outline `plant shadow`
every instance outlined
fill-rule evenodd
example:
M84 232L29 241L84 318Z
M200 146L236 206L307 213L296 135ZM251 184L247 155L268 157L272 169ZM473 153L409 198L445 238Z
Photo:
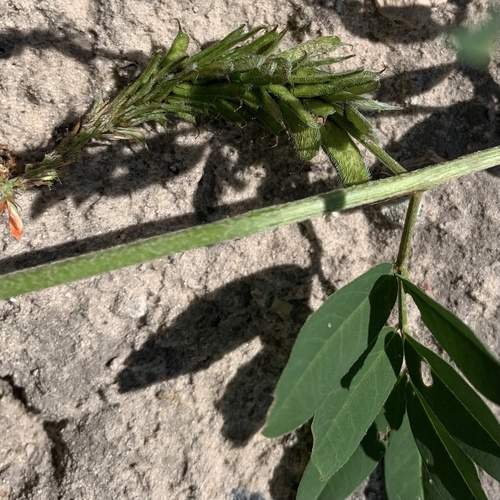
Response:
M500 141L500 86L492 75L493 65L499 65L498 60L490 62L489 66L473 67L462 64L458 56L452 62L410 71L405 70L388 77L382 77L380 87L374 97L383 102L394 102L403 107L402 111L386 112L383 116L402 116L419 113L427 115L422 121L413 127L401 138L388 144L385 149L409 170L429 165L437 162L453 160L460 156L499 145ZM335 9L335 18L350 32L357 36L393 47L426 42L444 34L450 34L465 21L470 0L453 0L449 2L449 9L453 14L444 26L433 21L431 7L423 5L389 6L378 5L372 0L350 0L343 2L333 2L322 0L311 0L326 17ZM472 87L469 99L446 107L424 106L407 104L411 99L430 91L447 79L461 81L464 77ZM379 164L374 167L375 175L387 175L385 168ZM500 176L499 167L487 170L490 175Z
M349 32L358 37L390 45L405 45L436 39L443 31L443 26L432 19L432 11L431 6L420 3L401 5L377 3L373 0L342 0L338 1L326 0L308 0L311 4L319 6L328 20L328 15L335 11L335 18L339 20ZM471 0L451 0L447 2L453 10L453 25L457 26L465 20L467 7Z
M206 369L232 351L259 337L261 348L251 359L242 363L226 386L223 394L214 405L223 416L222 435L235 446L244 446L249 440L264 424L276 383L287 361L299 330L311 311L307 304L310 295L311 269L292 265L283 265L270 268L234 281L195 301L169 326L160 329L129 355L116 379L119 391L125 393L170 380L184 374L193 374ZM293 489L297 486L307 461L303 459L297 462L297 450L288 447L271 488L279 492L275 499L292 498ZM309 448L305 454L308 459Z
M307 305L311 278L310 270L292 265L285 265L271 268L232 282L207 295L197 299L179 316L171 326L164 328L149 337L140 348L131 353L117 379L120 393L136 390L189 373L196 373L206 369L232 351L256 338L260 339L263 348L250 361L240 366L234 378L226 387L225 393L216 406L224 415L225 424L222 431L225 437L238 445L242 445L263 425L265 416L271 403L274 386L287 360L298 331L311 311Z
M458 73L467 78L473 86L473 94L470 99L441 109L420 109L413 107L413 112L430 111L429 116L408 131L400 140L389 143L385 149L409 170L411 170L439 162L452 160L464 155L500 145L500 110L498 106L500 99L500 87L494 80L488 71L466 67L458 63L433 68L426 73L435 77L435 82ZM377 98L383 99L399 75L382 80ZM487 170L490 175L498 176L500 172L499 167ZM412 109L398 113L400 114L408 113ZM413 77L410 71L409 78ZM417 76L416 80L422 80Z
M0 261L0 274L91 252L204 223L218 220L275 204L300 199L335 189L339 185L332 165L320 166L327 174L314 183L308 180L310 167L295 157L292 145L284 136L276 145L276 138L263 136L261 127L253 126L242 129L211 120L199 126L213 135L209 143L185 146L178 139L183 135L173 130L156 133L148 142L148 150L137 144L129 145L113 144L104 152L90 148L84 155L81 163L62 175L63 184L54 185L51 189L40 188L32 204L31 215L33 220L69 197L78 208L95 195L111 198L127 195L151 185L167 185L176 177L184 175L201 161L202 167L192 201L193 209L189 212L147 222L137 222L127 227L37 250L32 250ZM246 186L240 179L240 173L255 164L262 166L263 174L255 196L228 204L220 203L220 193L228 187L236 191L243 190ZM222 151L228 149L237 152L238 159L228 158ZM119 168L120 176L115 175Z

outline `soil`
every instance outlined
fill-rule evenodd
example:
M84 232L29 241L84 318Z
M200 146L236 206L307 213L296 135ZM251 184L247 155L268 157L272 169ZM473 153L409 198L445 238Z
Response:
M401 230L374 206L319 218L208 248L197 250L0 302L0 499L76 499L292 500L307 461L311 440L307 429L274 441L261 435L274 387L303 321L333 292L375 264L395 259ZM274 25L288 29L285 47L321 35L336 34L351 45L356 57L343 64L383 71L377 99L404 107L402 111L373 115L383 147L409 169L499 145L500 61L497 50L487 68L472 68L458 62L451 35L452 27L479 24L495 1L475 0L307 0L297 1L193 0L5 0L0 17L0 140L26 160L38 159L53 147L101 93L111 95L142 68L156 47L168 47L177 32L177 19L191 38L191 52L241 26ZM304 166L285 137L271 138L252 126L241 129L220 121L202 121L196 126L175 122L167 131L149 124L146 128L148 150L136 143L93 144L53 188L24 193L18 203L27 230L18 242L2 227L0 273L7 272L330 190L339 184L327 157L321 156ZM500 171L499 167L446 184L425 194L420 226L415 236L410 263L412 280L469 324L495 353L500 354L500 214ZM352 494L351 499L383 499L383 479L379 468ZM410 319L416 336L428 345L436 347L413 310ZM500 485L482 475L488 498L500 498ZM366 158L375 174L380 168L370 156Z

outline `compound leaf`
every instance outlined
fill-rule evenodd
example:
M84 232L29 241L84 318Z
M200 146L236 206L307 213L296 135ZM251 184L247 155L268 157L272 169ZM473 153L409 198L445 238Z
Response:
M325 302L306 322L301 330L295 343L289 360L280 378L275 391L275 401L270 413L264 432L267 437L276 437L288 433L308 420L330 392L332 387L339 386L342 378L349 370L353 364L374 341L387 320L394 304L397 292L397 283L390 264L380 264L370 270L330 296Z
M405 291L411 295L419 310L424 322L431 332L450 356L465 376L476 389L493 402L500 405L500 362L493 354L481 341L471 329L452 313L436 302L417 287L406 279L398 277L403 283Z
M402 363L402 339L392 328L386 328L367 349L340 381L339 385L334 386L314 415L312 427L314 441L311 459L322 477L326 479L339 470L348 460L387 399L396 382Z
M414 386L446 428L448 432L474 461L496 480L500 482L500 424L484 402L453 368L437 355L408 336L405 341L405 358L409 374ZM426 385L422 379L422 363L429 365L432 384Z

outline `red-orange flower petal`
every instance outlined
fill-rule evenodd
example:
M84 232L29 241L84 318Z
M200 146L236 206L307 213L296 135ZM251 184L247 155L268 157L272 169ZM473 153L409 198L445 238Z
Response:
M21 238L23 230L23 223L21 218L19 215L15 204L8 200L6 200L6 204L7 210L9 214L9 226L11 233L15 238L19 240Z

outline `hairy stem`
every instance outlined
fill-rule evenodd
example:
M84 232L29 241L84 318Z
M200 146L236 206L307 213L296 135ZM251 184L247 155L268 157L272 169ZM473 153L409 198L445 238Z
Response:
M424 192L420 191L415 193L411 196L405 219L398 255L395 264L395 268L397 273L406 278L408 277L407 263L412 237L419 212L421 199ZM407 325L407 319L406 296L403 287L402 282L398 280L398 303L399 325L400 330L403 336L408 334Z
M452 161L396 176L347 188L289 203L257 210L231 218L137 241L133 243L45 265L8 274L0 277L0 299L6 298L60 284L66 283L172 254L231 240L288 224L298 222L335 211L352 208L429 189L452 179L489 168L500 164L500 147L496 147Z

